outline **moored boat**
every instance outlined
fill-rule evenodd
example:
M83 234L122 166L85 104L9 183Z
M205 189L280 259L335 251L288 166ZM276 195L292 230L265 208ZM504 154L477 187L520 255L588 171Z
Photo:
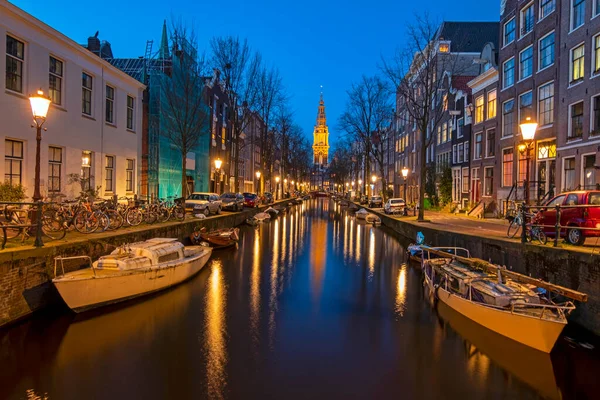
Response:
M203 242L208 244L215 249L234 246L239 240L239 228L217 229L219 230L207 231L204 227L194 232L190 236L190 240L194 245L198 245Z
M183 282L197 273L204 267L212 253L212 248L204 246L184 246L175 239L165 238L155 238L142 242L131 243L120 247L108 255L103 256L86 268L66 273L56 276L57 268L66 258L55 258L55 277L52 281L65 302L72 310L79 312L149 294ZM76 257L89 260L88 256Z
M356 218L361 220L365 220L369 214L370 213L363 208L361 209L355 213Z
M567 323L566 317L576 306L570 301L560 304L553 303L546 290L540 289L541 285L520 282L508 276L517 278L518 274L504 270L500 267L496 267L496 273L483 269L474 268L478 265L483 265L483 261L451 255L436 249L424 247L422 251L428 254L422 256L422 265L424 276L424 283L436 299L475 322L499 334L543 352L549 353ZM554 287L560 290L561 294L577 297L585 302L588 295L547 284L543 285L550 289ZM431 258L429 254L433 254L440 258ZM530 281L542 282L529 277Z

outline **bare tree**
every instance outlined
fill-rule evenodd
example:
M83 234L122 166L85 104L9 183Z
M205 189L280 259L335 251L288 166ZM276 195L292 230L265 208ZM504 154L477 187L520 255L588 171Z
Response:
M363 76L358 84L353 84L348 92L348 99L345 110L339 120L339 127L350 137L361 144L365 153L365 174L369 174L369 166L368 159L372 155L376 163L378 171L381 177L384 199L386 195L387 181L384 168L383 145L391 131L387 129L393 114L392 104L390 100L390 93L385 81L376 76L370 77Z
M212 54L212 65L220 70L225 80L227 96L231 112L232 132L232 147L231 151L234 167L234 182L236 192L240 192L239 171L239 157L243 146L249 144L250 141L243 142L242 136L251 120L251 110L255 109L258 99L257 85L261 69L261 54L251 51L246 39L240 40L237 36L214 37L210 43Z
M187 197L187 182L186 169L187 154L199 146L208 134L209 114L202 93L203 84L204 60L198 56L196 36L192 30L188 29L181 23L173 23L171 30L172 65L168 73L161 75L160 86L161 92L160 105L163 118L160 128L160 135L164 136L172 146L177 149L181 158L181 197Z

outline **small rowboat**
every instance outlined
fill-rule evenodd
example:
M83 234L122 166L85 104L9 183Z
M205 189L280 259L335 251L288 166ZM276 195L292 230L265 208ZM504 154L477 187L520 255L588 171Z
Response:
M208 243L212 247L216 249L234 246L239 240L239 228L221 229L208 232L204 227L198 231L193 232L190 236L190 238L193 244Z
M360 220L366 220L366 219L369 214L368 210L367 212L364 208L362 209L361 209L355 213L356 218Z

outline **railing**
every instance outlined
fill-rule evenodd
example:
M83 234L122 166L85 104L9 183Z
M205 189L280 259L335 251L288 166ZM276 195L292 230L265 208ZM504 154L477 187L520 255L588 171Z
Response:
M5 248L8 237L8 229L12 230L15 229L19 231L15 237L24 234L23 240L28 234L30 237L32 232L35 237L34 247L42 247L44 244L42 238L42 211L44 204L51 204L39 201L37 202L0 202L0 206L4 206L2 218L0 218L0 228L2 231L2 236L1 250ZM19 220L9 219L9 211L11 216L15 213L26 213L26 220L32 221L32 223L21 223L21 215L15 215ZM9 210L9 206L15 206L15 208ZM31 206L31 208L21 208L24 206ZM35 215L35 219L31 217Z

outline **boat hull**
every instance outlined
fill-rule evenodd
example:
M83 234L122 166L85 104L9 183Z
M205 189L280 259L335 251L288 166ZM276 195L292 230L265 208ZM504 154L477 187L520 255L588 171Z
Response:
M555 343L565 326L567 322L554 321L518 314L481 305L453 294L441 287L434 289L431 281L425 273L425 281L431 291L437 296L438 300L476 323L510 339L546 353L550 353Z
M210 257L213 249L206 249L200 254L185 259L180 262L154 266L137 270L117 271L111 273L101 270L97 270L95 275L91 274L89 277L70 279L66 277L55 278L53 282L64 301L75 312L81 312L153 293L176 285L192 277L202 269Z

